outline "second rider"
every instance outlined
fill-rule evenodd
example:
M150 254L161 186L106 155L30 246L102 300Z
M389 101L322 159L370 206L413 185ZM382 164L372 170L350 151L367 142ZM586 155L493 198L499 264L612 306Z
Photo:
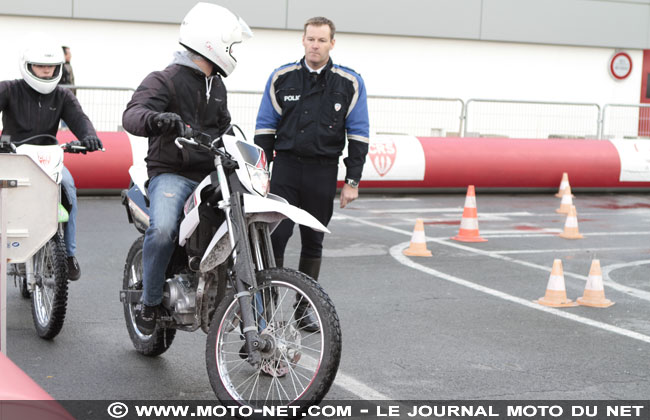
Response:
M143 81L134 94L123 115L123 126L129 133L150 138L146 160L149 179L147 191L150 203L150 225L146 231L143 247L143 307L136 319L139 330L145 334L153 333L163 295L166 269L174 249L184 204L201 179L214 170L213 157L206 152L189 147L178 149L174 142L177 137L192 137L192 128L214 138L220 136L229 127L231 120L227 107L227 92L221 77L226 77L232 73L238 63L232 53L233 46L251 37L252 33L244 21L223 7L213 4L199 3L184 17L180 30L179 42L186 50L175 54L173 62L164 70L152 72Z

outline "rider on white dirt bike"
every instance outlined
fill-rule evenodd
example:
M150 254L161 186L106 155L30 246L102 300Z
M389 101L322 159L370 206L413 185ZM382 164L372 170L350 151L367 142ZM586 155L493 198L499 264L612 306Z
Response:
M59 226L56 233L29 259L23 263L9 264L8 274L13 276L15 285L19 287L22 297L26 299L32 298L32 316L37 334L43 339L52 339L61 331L67 310L68 280L67 258L63 235L66 225L69 221L70 202L65 191L59 188L58 201L58 218ZM64 153L86 153L87 149L75 142L59 145L57 138L48 134L43 134L24 139L24 143L16 146L10 141L10 136L0 136L0 153L12 153L26 155L33 159L53 181L60 186L62 181ZM41 205L46 207L54 203L42 202Z
M62 67L65 61L61 46L44 41L24 49L21 56L20 65L22 79L0 82L0 110L3 124L2 135L7 136L14 146L25 144L48 144L49 139L40 135L55 136L63 119L88 152L104 148L90 120L83 111L77 99L69 90L57 86L62 74ZM67 256L67 275L70 280L78 280L80 276L80 268L75 256L76 250L76 216L77 212L76 189L70 172L64 167L62 173L62 186L71 208L68 221L64 230L64 237Z
M123 127L134 135L149 137L149 148L146 160L149 179L147 192L150 205L150 225L145 234L143 252L143 269L144 283L143 308L137 319L139 329L147 335L153 332L163 296L165 270L175 246L174 239L178 234L178 225L186 199L202 179L214 169L212 156L197 149L176 147L173 140L177 137L193 137L188 125L215 138L222 134L230 124L230 115L228 111L226 89L221 78L231 75L237 64L232 47L251 37L252 33L244 21L223 7L214 4L198 3L184 18L180 28L179 43L187 49L175 54L174 61L166 69L148 74L134 94L123 115Z
M213 4L199 3L184 18L180 31L180 42L189 51L176 54L175 61L165 69L148 75L134 94L123 116L123 127L132 134L149 137L146 176L134 166L129 170L134 184L122 195L129 219L143 235L133 243L127 255L120 298L130 339L138 352L147 356L158 356L170 348L177 330L194 331L201 329L208 334L205 355L210 384L221 403L254 406L267 405L277 402L305 407L320 402L333 382L341 357L341 331L334 305L322 288L311 278L294 270L276 267L269 234L286 216L296 223L324 232L328 229L306 212L269 193L269 173L264 151L244 138L243 133L231 124L222 78L231 74L236 65L232 47L252 35L246 24L226 9ZM301 318L296 316L295 302L304 302L312 306L320 328L311 334L297 328Z

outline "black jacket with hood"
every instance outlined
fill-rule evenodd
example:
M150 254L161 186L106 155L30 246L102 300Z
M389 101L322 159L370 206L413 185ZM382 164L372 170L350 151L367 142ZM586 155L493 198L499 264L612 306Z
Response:
M158 134L153 126L152 119L159 113L170 112L178 114L184 122L194 129L208 134L213 137L217 137L227 129L231 120L227 107L227 93L221 77L217 75L206 77L202 70L190 59L187 52L176 52L172 64L163 70L150 73L137 89L123 114L123 126L129 132L138 136L149 137L149 147L146 159L149 178L162 173L175 173L186 177L195 181L199 181L214 169L213 159L207 152L191 147L177 148L174 141L177 136L175 132Z
M96 136L96 132L88 117L83 111L77 99L68 89L57 87L49 94L41 94L28 85L22 78L17 80L5 81L0 82L0 112L2 112L3 134L10 135L12 142L17 142L39 134L48 134L56 136L62 118L76 137L80 140L87 136ZM43 143L42 139L36 139L29 143L39 144Z

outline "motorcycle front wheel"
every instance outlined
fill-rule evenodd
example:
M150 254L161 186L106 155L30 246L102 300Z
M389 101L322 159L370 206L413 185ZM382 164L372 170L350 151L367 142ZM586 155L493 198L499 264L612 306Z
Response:
M211 385L218 399L226 405L234 403L254 407L269 405L290 405L304 408L319 403L326 394L334 380L340 361L342 342L338 316L331 300L317 282L300 272L284 268L271 268L257 273L258 288L253 290L252 304L260 336L274 345L262 353L262 364L256 369L247 362L243 336L240 304L231 289L215 311L207 338L206 353L207 370ZM300 329L297 320L297 302L310 304L321 328L315 332L306 332Z
M33 256L35 285L31 294L32 302L32 315L37 334L44 339L52 339L61 331L66 314L68 286L66 256L65 246L61 236L57 233Z
M157 356L165 352L171 345L175 336L176 330L171 328L165 328L157 324L152 334L148 335L140 331L136 322L136 316L139 304L124 302L123 305L125 321L128 332L133 345L138 352L146 356ZM124 269L123 284L123 289L141 290L143 285L142 280L143 266L142 255L144 236L140 236L132 245L128 253Z

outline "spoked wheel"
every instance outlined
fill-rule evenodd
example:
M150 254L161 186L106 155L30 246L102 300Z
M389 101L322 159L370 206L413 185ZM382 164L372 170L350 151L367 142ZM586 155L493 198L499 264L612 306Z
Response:
M235 403L257 407L268 405L292 405L303 407L318 403L327 393L337 372L341 354L341 334L339 322L333 303L317 282L300 272L283 268L274 268L259 272L257 276L258 286L252 300L261 337L272 342L271 348L262 353L262 364L257 370L247 362L243 336L240 305L231 291L217 308L211 323L206 348L206 359L209 378L216 396L225 404ZM296 320L296 302L309 302L319 323L319 331L311 333L300 330Z
M32 312L34 324L38 335L45 339L52 339L61 331L66 314L68 285L67 274L66 253L63 239L58 233L52 238L34 256L34 266L35 286L32 294Z
M138 328L136 321L136 315L139 310L140 304L125 302L123 304L125 321L130 338L136 350L140 353L147 356L157 356L165 352L171 345L175 336L176 330L169 328L164 328L157 324L152 334L148 335L142 333ZM142 259L142 253L144 238L142 235L132 245L128 253L124 271L123 284L123 289L142 290L142 274L143 270Z

